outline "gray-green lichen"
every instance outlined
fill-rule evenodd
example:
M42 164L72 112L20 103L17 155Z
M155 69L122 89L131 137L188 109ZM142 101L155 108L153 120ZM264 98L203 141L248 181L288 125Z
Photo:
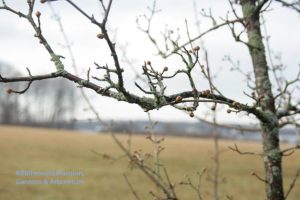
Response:
M86 80L81 80L77 83L81 86L83 86L87 84L89 82Z
M278 161L281 159L281 151L277 148L270 150L268 153L269 160L272 160L277 162Z
M126 99L124 95L125 94L119 93L113 93L112 92L111 97L119 101L126 101Z
M56 71L56 73L57 75L64 76L68 74L68 72L67 71L63 69L64 70L60 70Z
M272 169L274 176L278 176L281 172L281 171L278 166L273 166Z
M57 72L65 71L64 70L64 66L60 59L61 57L53 53L51 55L51 61L55 63L54 64L56 68Z
M268 77L266 77L264 83L264 85L263 86L265 91L271 91L272 90L272 86L271 82L270 82ZM265 99L270 97L269 96L268 94L266 97L265 95Z
M249 46L251 51L251 53L255 54L259 54L260 53L264 50L264 46L262 42L262 36L258 33L256 31L252 31L248 33L249 42Z
M142 97L141 99L140 97L140 100L142 103L144 107L151 108L152 110L153 107L157 107L156 102L154 99L146 97Z
M265 118L269 119L270 120L274 117L274 113L273 113L270 111L265 111L264 114Z
M246 3L244 4L242 10L243 8L243 13L244 17L250 17L254 12L256 8L255 5L253 5L248 2L249 3Z

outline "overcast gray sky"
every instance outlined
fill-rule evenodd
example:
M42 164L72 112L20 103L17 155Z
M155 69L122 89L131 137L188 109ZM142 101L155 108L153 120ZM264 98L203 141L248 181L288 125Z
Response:
M109 19L109 25L112 35L116 35L117 48L128 43L127 57L131 59L137 71L141 72L141 66L145 60L150 60L158 69L168 65L171 71L184 66L178 59L173 58L165 60L155 55L156 51L143 32L137 30L136 19L139 15L147 13L147 6L152 6L152 0L115 0L112 9ZM33 74L40 74L54 71L55 69L47 53L39 43L37 39L33 37L34 33L28 22L1 9L0 14L0 61L14 66L25 73L28 66ZM251 63L247 48L242 44L234 42L228 27L224 27L203 38L206 47L208 51L210 66L213 73L217 73L218 77L214 82L225 95L244 102L250 102L249 98L243 95L243 91L248 91L244 78L237 72L230 71L231 65L227 62L222 61L224 55L230 55L234 61L239 61L242 69L246 72L251 71ZM102 65L113 63L104 41L97 39L96 35L100 31L86 19L66 3L57 1L51 4L61 17L66 33L71 41L77 64L83 77L86 77L86 72L91 66L93 75L99 74L93 65L94 61ZM274 53L281 55L282 61L287 67L285 76L292 79L296 74L300 60L299 46L300 42L300 17L297 13L275 4L264 15L268 32L271 36L270 43ZM193 0L157 0L157 8L162 9L153 19L152 33L160 40L160 32L164 31L166 24L172 29L180 28L181 38L181 43L187 41L185 25L185 20L187 20L192 37L198 34L195 24L195 9ZM116 101L105 97L93 97L94 102L102 117L108 119L136 119L147 118L147 116L138 106ZM63 40L57 24L53 19L52 14L48 5L37 3L36 9L42 12L42 26L43 32L57 53L67 57L64 61L67 70L72 72L71 63L66 49L62 47ZM229 9L228 1L218 0L197 0L197 10L206 9L211 9L218 22L222 23L219 17L224 17ZM169 107L151 112L154 119L161 120L190 120L188 115ZM78 1L76 3L89 13L100 18L102 12L98 1L94 0ZM181 77L168 83L167 88L168 93L177 92L189 89L188 80ZM220 121L231 122L240 119L244 122L248 122L248 117L243 115L228 114L224 111L219 114ZM134 74L130 68L124 64L125 74L127 87L133 92L140 93L134 86ZM18 10L26 11L26 0L18 1L7 0L8 4ZM207 83L200 74L195 73L199 90L207 89ZM201 17L200 30L204 31L213 25L209 19ZM196 114L203 116L207 111L206 106L200 106ZM80 118L86 118L92 115L80 111ZM87 107L82 102L82 108ZM200 45L200 41L194 43Z

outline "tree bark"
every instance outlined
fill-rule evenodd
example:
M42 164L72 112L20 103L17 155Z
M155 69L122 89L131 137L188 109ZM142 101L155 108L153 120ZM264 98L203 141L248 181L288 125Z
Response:
M257 6L257 0L241 0L242 9L245 20L245 24L247 29L248 39L248 45L252 61L255 78L256 91L261 108L268 120L267 122L261 122L263 146L263 153L265 176L265 187L267 198L269 200L283 200L284 198L282 175L281 156L279 140L279 129L278 120L276 113L274 98L272 91L271 80L270 82L264 45L260 28L260 12Z

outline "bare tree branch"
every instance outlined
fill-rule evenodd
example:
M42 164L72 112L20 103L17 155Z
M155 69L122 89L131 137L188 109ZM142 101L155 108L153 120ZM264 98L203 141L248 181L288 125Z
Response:
M288 2L284 0L274 0L280 3L284 6L292 9L299 13L300 13L300 1L298 0L293 0L292 2Z

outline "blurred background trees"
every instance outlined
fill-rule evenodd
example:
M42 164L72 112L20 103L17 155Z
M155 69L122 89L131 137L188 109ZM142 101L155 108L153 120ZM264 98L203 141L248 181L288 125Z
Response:
M53 127L71 127L76 106L78 99L76 95L78 95L76 87L66 80L60 78L56 80L46 80L33 85L29 88L30 92L25 93L22 95L9 95L8 87L18 90L24 87L24 83L19 82L11 83L7 85L0 84L0 89L2 93L0 96L0 124L27 125ZM22 75L15 67L0 62L0 74L6 74L10 76L20 76Z

